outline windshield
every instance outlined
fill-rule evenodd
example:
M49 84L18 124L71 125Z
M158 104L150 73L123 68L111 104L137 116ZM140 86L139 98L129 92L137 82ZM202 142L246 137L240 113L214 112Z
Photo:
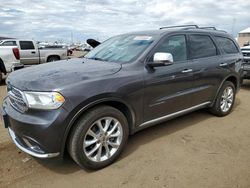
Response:
M109 39L98 46L89 52L85 57L86 58L104 61L117 62L126 63L135 60L150 44L154 41L154 37L152 36L140 35L120 35L122 36L117 36Z

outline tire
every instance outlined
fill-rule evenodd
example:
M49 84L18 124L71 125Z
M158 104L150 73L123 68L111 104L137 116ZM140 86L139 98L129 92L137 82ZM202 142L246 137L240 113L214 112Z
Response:
M94 108L83 115L74 126L70 134L68 142L68 151L70 155L77 164L83 168L91 169L95 170L103 168L114 162L119 156L127 143L129 130L127 120L123 113L116 109L112 107L108 106L101 106ZM106 130L106 133L104 129L108 127Z
M47 62L51 62L60 60L60 58L56 56L52 56L48 58L47 61Z
M0 71L0 84L4 83L3 82L3 77L1 69Z
M227 115L232 111L234 104L235 100L235 96L236 92L235 86L232 82L228 81L225 81L225 82L222 86L218 94L214 104L209 111L213 114L219 117L222 117ZM234 93L226 95L225 95L226 89L229 89ZM224 103L224 107L222 106ZM225 103L222 102L224 101ZM230 90L226 90L228 91ZM225 101L226 99L226 103ZM227 109L226 107L227 105Z

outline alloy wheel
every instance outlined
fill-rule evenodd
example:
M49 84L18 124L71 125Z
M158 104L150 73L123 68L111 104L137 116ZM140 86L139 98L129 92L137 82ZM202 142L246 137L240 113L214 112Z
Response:
M220 105L221 111L225 113L229 111L233 103L234 97L234 91L232 87L228 86L228 88L227 86L223 92L221 99L221 101Z
M122 141L123 135L123 130L121 124L116 118L110 117L104 117L99 119L92 124L88 130L86 134L83 142L83 146L84 152L88 159L95 162L101 162L106 160L110 158L115 154L119 147Z

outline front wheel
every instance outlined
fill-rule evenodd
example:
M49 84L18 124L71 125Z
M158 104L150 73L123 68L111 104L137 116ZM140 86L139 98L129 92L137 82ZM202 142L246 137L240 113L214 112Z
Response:
M70 137L68 144L68 150L71 156L77 164L83 167L90 169L99 169L104 167L114 162L118 157L122 151L127 141L128 137L128 125L126 117L118 110L112 107L108 106L100 106L89 111L80 118L73 128Z
M225 116L229 114L232 110L235 101L235 97L236 91L235 87L233 83L229 81L226 81L221 88L216 99L214 104L210 110L214 115L221 116Z

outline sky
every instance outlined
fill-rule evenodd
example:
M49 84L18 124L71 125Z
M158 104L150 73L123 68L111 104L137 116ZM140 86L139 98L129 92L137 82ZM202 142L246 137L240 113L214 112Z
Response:
M0 0L0 36L23 38L45 41L83 42L88 38L94 38L101 41L115 35L133 31L156 29L163 26L186 24L197 24L201 26L213 26L227 31L236 37L238 32L250 26L250 0L149 0L83 0L8 0Z

